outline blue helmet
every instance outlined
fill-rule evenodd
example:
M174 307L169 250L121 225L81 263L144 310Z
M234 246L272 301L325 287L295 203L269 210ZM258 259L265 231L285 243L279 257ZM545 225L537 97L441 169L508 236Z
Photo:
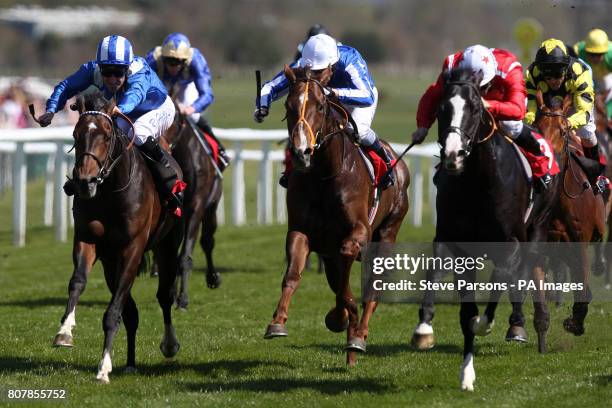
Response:
M185 35L181 33L176 32L168 35L164 40L162 44L162 57L181 59L188 59L190 56L190 51L191 45L189 39Z
M99 44L97 50L96 60L98 64L107 65L120 65L129 66L134 57L131 43L124 37L116 35L112 35L110 36L106 36Z

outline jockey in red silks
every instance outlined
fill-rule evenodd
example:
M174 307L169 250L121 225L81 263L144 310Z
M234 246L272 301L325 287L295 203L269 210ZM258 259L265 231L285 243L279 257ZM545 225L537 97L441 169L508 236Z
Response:
M443 64L442 70L436 82L429 86L420 100L417 113L417 129L412 135L412 142L418 144L422 143L436 118L439 101L443 95L446 78L450 76L452 70L458 68L467 68L475 72L482 71L483 77L480 86L484 106L500 124L502 129L507 132L516 144L537 158L545 159L538 141L532 129L522 123L526 113L526 103L527 93L521 64L513 54L503 49L489 48L479 45L473 45L462 51L447 56ZM540 179L544 188L553 180L547 172Z

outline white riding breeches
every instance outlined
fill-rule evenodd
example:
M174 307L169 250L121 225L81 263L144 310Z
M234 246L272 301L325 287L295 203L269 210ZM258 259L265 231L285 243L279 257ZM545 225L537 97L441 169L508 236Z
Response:
M514 140L519 136L522 131L523 127L524 126L522 121L512 121L508 120L506 121L500 121L500 125L502 129L508 133L513 140Z
M192 81L187 84L179 89L177 94L176 99L179 105L190 106L200 97L199 93L196 87L195 82ZM196 124L201 117L201 112L196 112L189 116Z
M175 116L176 109L170 97L167 97L163 104L157 108L141 116L134 121L135 139L135 143L138 147L144 144L148 137L152 137L157 141L173 123ZM133 130L129 123L122 118L117 118L117 125L127 134L130 139L133 137Z
M378 92L376 87L373 87L374 101L372 105L365 107L348 107L349 114L351 115L357 126L359 142L365 146L369 146L373 144L377 137L375 133L371 128L371 124L373 120L376 111L378 99Z

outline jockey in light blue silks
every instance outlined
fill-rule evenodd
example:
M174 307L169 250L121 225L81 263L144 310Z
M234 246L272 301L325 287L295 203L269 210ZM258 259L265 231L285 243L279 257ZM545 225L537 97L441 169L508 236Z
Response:
M78 93L93 85L103 92L105 97L109 99L114 98L116 102L114 113L122 113L132 120L134 128L122 118L116 118L116 123L130 138L134 137L134 142L153 162L151 169L154 177L164 182L158 183L162 197L168 197L171 210L181 205L181 197L171 192L177 181L177 175L169 165L166 154L159 146L159 139L173 123L176 111L173 103L164 86L142 57L134 56L131 43L122 36L112 35L104 38L98 45L96 59L83 64L77 71L59 83L46 103L46 113L39 118L40 126L48 126L51 122L55 112L64 108L66 101ZM68 195L74 194L74 187L69 179L64 188Z
M146 60L149 65L157 74L164 84L171 97L176 97L181 113L189 117L206 133L213 137L219 146L220 161L219 166L222 171L230 162L224 148L214 134L204 112L214 101L214 96L211 85L211 74L206 60L200 51L196 48L192 48L189 40L183 33L171 33L164 40L161 46L157 46L146 54Z
M335 39L325 34L318 34L309 38L302 50L302 58L291 64L291 68L308 66L315 74L319 71L330 69L333 73L328 84L330 90L348 110L357 125L357 132L358 142L365 147L374 151L385 161L388 170L391 169L391 156L383 147L376 134L370 127L375 114L378 100L378 93L367 67L366 62L356 49L345 45L338 45ZM270 104L288 93L289 83L282 70L271 80L265 83L261 90L261 106L254 111L254 120L259 123L268 115ZM388 171L380 183L384 189L395 183L392 172ZM289 172L287 168L279 183L285 188L288 183Z

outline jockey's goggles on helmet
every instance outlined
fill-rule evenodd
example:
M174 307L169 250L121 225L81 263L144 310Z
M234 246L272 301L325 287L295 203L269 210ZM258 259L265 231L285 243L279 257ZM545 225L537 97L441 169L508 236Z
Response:
M127 72L127 67L125 66L113 65L101 65L100 68L101 75L104 77L110 77L121 78L125 76Z
M558 65L554 64L556 65L545 65L539 68L541 69L542 75L546 80L548 78L553 79L558 79L563 77L565 73L567 67L564 65Z
M185 63L185 60L183 59L171 57L163 57L163 62L169 66L177 66L181 65Z

